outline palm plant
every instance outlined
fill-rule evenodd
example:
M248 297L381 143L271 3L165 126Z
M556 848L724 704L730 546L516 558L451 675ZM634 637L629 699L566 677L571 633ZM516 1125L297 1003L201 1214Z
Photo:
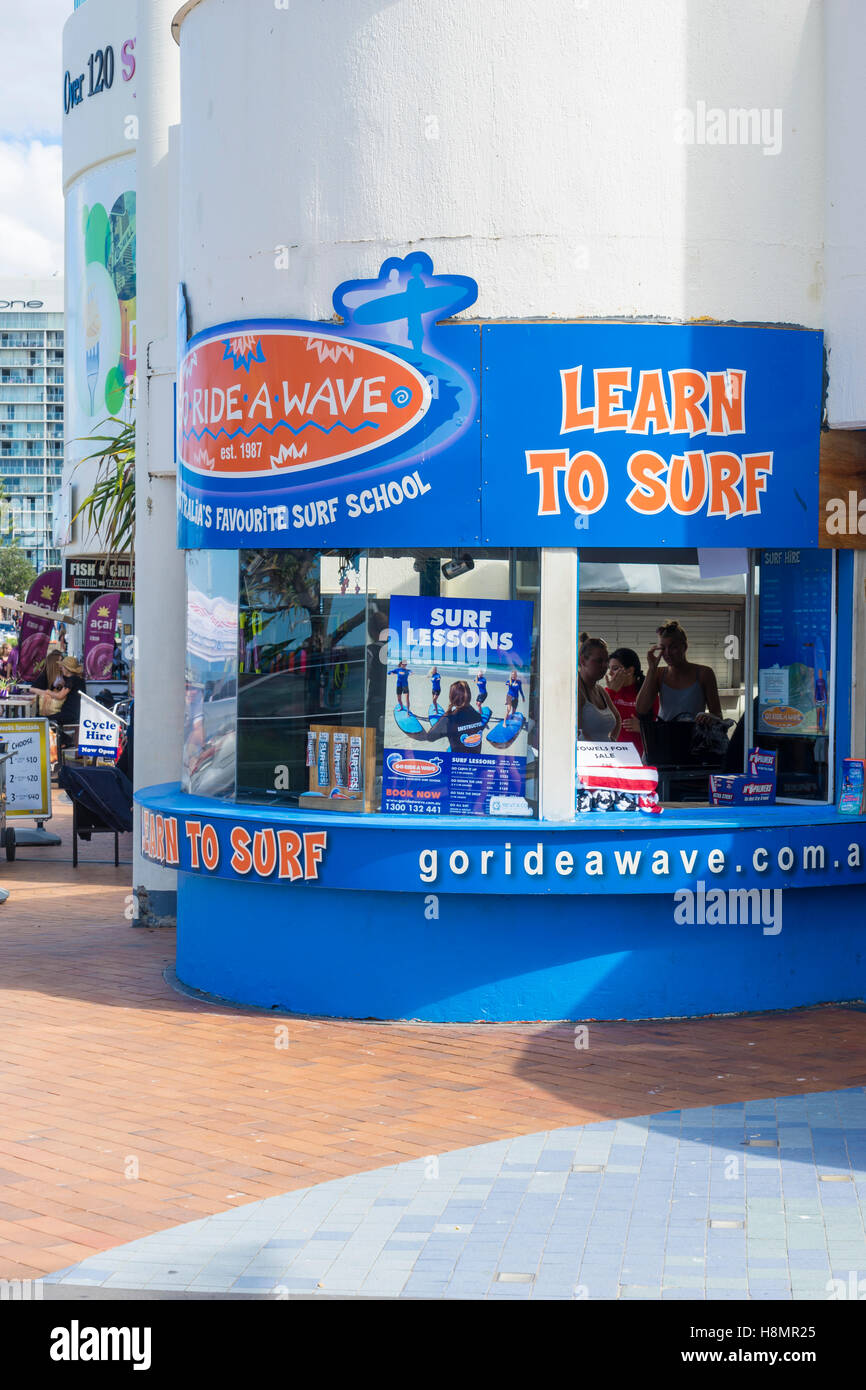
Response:
M89 436L85 442L101 446L81 459L79 464L91 461L98 462L96 478L90 492L83 500L74 515L73 520L83 517L88 527L100 540L110 555L133 552L135 532L135 419L124 420L117 416L109 416L102 422L104 426L115 427L113 433Z

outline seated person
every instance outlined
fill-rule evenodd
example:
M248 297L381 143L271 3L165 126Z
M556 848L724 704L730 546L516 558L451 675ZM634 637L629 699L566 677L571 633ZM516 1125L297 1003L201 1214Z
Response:
M62 683L60 675L60 666L64 654L57 648L52 648L47 654L43 668L29 683L30 690L42 691L59 690Z
M686 655L688 643L686 633L676 620L657 628L659 642L647 653L648 667L646 678L637 696L635 707L637 716L650 716L657 696L659 703L659 719L664 722L679 720L704 721L710 716L722 717L722 713L716 678L710 667L689 662ZM662 658L666 664L661 670L659 664Z
M580 635L578 653L578 708L577 715L580 737L587 742L598 742L616 740L619 735L622 722L619 713L607 692L600 683L607 669L609 659L607 646L603 639L588 637L585 633Z
M77 725L80 717L80 694L85 691L84 673L83 668L74 656L66 656L61 659L59 671L62 682L60 690L67 693L58 721L63 725ZM71 743L77 739L77 731L71 731L66 741Z

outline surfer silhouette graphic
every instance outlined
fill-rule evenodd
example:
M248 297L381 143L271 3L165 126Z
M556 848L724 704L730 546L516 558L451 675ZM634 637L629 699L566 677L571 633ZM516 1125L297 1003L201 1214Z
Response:
M348 281L340 285L333 295L334 308L344 317L348 328L378 326L385 331L379 336L395 344L404 336L417 356L436 355L429 340L430 331L437 319L451 315L470 304L477 298L477 283L468 276L435 276L431 258L425 253L415 253L403 259L391 258L382 263L378 279Z

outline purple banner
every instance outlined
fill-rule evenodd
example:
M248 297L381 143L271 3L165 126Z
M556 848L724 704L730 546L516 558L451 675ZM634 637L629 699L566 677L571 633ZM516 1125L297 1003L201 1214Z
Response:
M27 680L39 674L44 666L54 620L51 616L43 618L26 612L22 615L19 633L19 657L18 672L19 678ZM32 584L25 603L54 613L58 608L62 586L62 573L60 569L52 569L41 574Z
M100 596L89 606L85 626L85 637L84 662L86 679L105 679L110 678L115 646L115 631L120 594L116 592Z

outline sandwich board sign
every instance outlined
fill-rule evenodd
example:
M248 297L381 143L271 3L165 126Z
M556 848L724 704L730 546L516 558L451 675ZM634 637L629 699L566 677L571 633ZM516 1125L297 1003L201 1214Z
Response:
M78 733L78 755L84 757L105 757L115 761L119 746L121 722L103 706L82 693L80 700L80 715Z
M6 815L11 818L31 817L41 820L51 817L50 755L48 721L44 718L2 720L0 736L6 742L7 750L11 756L6 765Z

